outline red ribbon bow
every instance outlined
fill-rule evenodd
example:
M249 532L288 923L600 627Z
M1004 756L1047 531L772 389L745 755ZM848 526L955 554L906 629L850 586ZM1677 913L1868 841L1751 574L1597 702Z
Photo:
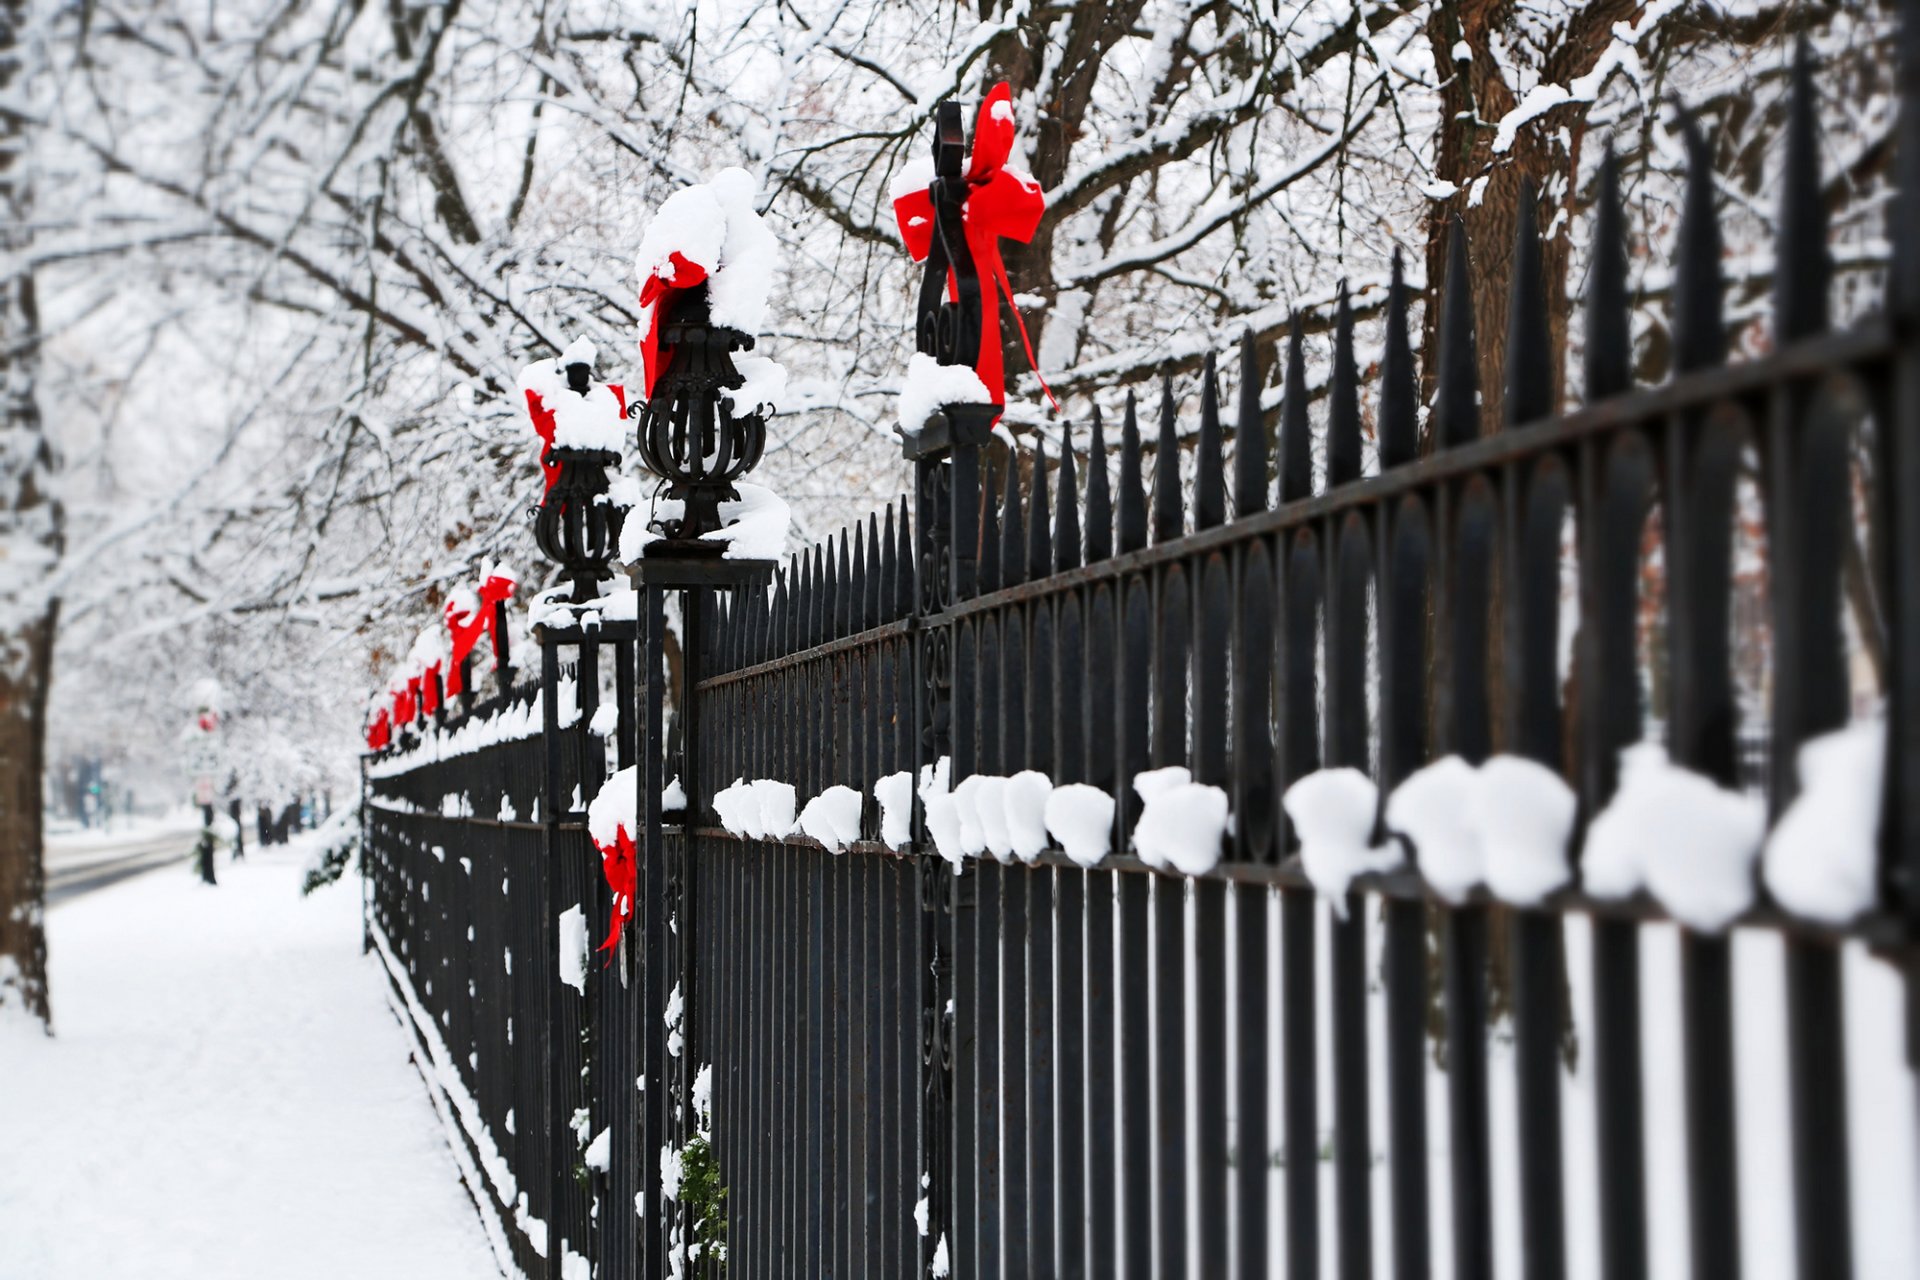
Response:
M409 724L414 718L417 680L410 680L393 693L393 722L397 727Z
M998 242L1003 238L1030 243L1045 209L1044 194L1028 175L1004 167L1016 135L1010 86L1003 80L987 95L977 114L967 178L971 193L962 207L966 242L977 269L990 284L983 290L981 340L976 372L995 403L1005 403L1005 383L998 311L1000 296L1005 295L1029 362L1039 376L1032 346L1015 303ZM934 231L934 207L930 192L922 189L893 201L901 237L915 263L926 260ZM958 299L957 282L949 271L949 297ZM1058 406L1042 378L1041 386L1057 410Z
M391 729L389 711L383 708L368 727L366 733L366 740L370 749L376 751L385 749L391 741Z
M601 847L604 874L613 897L608 935L596 950L612 953L617 946L625 927L631 919L637 887L637 848L623 823L617 830L613 847Z
M470 612L463 610L459 599L449 600L445 609L445 617L451 639L451 651L446 688L449 697L464 692L463 664L483 633L487 634L495 655L495 670L498 666L499 643L495 629L496 605L511 599L516 583L513 578L494 574L483 581L477 592L478 603Z
M650 308L649 321L640 343L643 365L644 393L651 398L659 368L659 336L663 317L677 295L706 281L710 272L706 267L689 259L677 250L670 253L668 260L670 274L664 277L656 269L643 285L639 297L641 308Z

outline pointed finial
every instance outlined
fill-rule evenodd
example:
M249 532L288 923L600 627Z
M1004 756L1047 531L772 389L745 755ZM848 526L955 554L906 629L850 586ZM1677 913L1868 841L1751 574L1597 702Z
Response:
M1396 248L1393 256L1378 413L1379 457L1382 470L1412 461L1417 455L1417 390L1408 330L1407 300L1401 251Z
M981 550L977 573L979 591L983 594L991 593L1004 585L1002 574L1002 541L999 529L997 496L1000 492L998 485L1005 472L997 472L991 466L983 466Z
M866 562L862 572L865 585L863 596L862 629L874 627L883 621L882 588L883 576L881 567L882 547L877 514L869 512L866 545Z
M1044 439L1036 433L1033 472L1030 486L1028 524L1028 576L1031 581L1046 577L1051 569L1051 529L1050 498L1047 479L1047 462Z
M1085 559L1090 564L1109 558L1113 549L1112 507L1102 415L1096 405L1092 413L1092 433L1088 459L1086 538Z
M1081 562L1081 536L1075 458L1069 433L1063 429L1063 445L1057 483L1055 554L1054 569L1059 572L1078 567Z
M1219 416L1215 355L1210 351L1205 358L1203 373L1199 436L1196 455L1196 481L1194 521L1196 530L1214 527L1226 522L1226 513L1222 431Z
M1251 329L1243 332L1240 347L1240 362L1234 469L1234 506L1236 518L1266 509L1268 492L1267 444L1257 354Z
M1152 516L1154 542L1159 543L1179 538L1184 533L1184 515L1181 499L1176 411L1170 378L1163 377L1161 409L1154 470Z
M1343 279L1338 290L1334 359L1329 390L1329 410L1327 444L1328 488L1359 479L1361 472L1361 439L1358 394L1358 378L1354 353L1353 318L1347 286Z
M1148 524L1143 479L1142 453L1134 393L1129 389L1123 418L1118 517L1118 549L1122 554L1141 549L1147 545Z
M1552 353L1537 215L1537 194L1531 180L1523 182L1519 199L1511 273L1508 340L1506 354L1506 387L1502 408L1504 425L1512 427L1545 419L1552 411Z
M1796 44L1787 126L1781 214L1776 241L1775 327L1781 344L1824 332L1828 323L1828 293L1833 264L1827 243L1827 224L1820 178L1815 92L1809 48L1803 35Z
M889 622L901 616L897 611L897 557L894 506L890 501L886 506L879 554L878 581L880 621Z
M1001 524L1000 570L1002 588L1026 582L1027 552L1018 470L1018 453L1009 450Z
M1283 396L1280 442L1280 499L1283 504L1311 496L1311 428L1308 409L1301 319L1296 311L1292 318Z
M1601 165L1593 231L1592 263L1589 276L1585 364L1586 397L1588 404L1629 389L1632 379L1632 354L1629 319L1628 258L1618 161L1609 144Z
M1688 169L1677 248L1673 306L1675 367L1678 373L1724 363L1728 345L1723 318L1722 245L1714 203L1714 177L1711 153L1693 118L1683 119L1683 133L1688 154Z
M895 618L904 618L912 612L916 583L914 560L914 528L909 496L902 495L900 499L900 517L897 528L897 545L895 561Z
M1451 222L1447 272L1440 324L1438 382L1433 416L1435 448L1445 448L1471 441L1479 435L1479 387L1467 235L1462 219L1455 213Z

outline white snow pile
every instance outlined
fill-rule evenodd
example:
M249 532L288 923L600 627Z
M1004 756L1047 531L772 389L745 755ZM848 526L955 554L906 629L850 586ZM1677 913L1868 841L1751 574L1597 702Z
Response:
M1795 762L1801 789L1766 841L1761 870L1768 890L1781 906L1802 917L1834 925L1843 925L1876 905L1877 849L1884 778L1886 727L1882 720L1872 718L1814 738L1801 745Z
M1560 775L1540 763L1514 756L1494 756L1477 769L1458 756L1448 756L1427 765L1403 781L1388 798L1384 816L1388 828L1412 842L1420 874L1442 899L1458 904L1481 882L1502 900L1520 906L1534 906L1572 879L1566 851L1577 814L1577 799Z
M756 840L783 840L797 829L795 814L797 798L793 785L765 779L750 781L737 778L734 783L714 794L713 804L724 828L731 833Z
M717 505L724 527L701 535L702 540L724 544L723 558L737 560L775 560L785 556L791 524L791 507L774 491L761 485L740 481L733 486L740 495L739 501L723 501ZM621 530L617 554L622 564L636 564L662 536L651 525L683 518L684 503L656 492L650 495L635 493L624 495L635 499Z
M558 915L559 976L562 982L584 995L588 942L584 913L580 905L576 904Z
M610 1167L610 1128L603 1128L586 1148L582 1159L588 1168L602 1172L607 1171Z
M1040 771L1028 770L1016 774L1006 780L1002 798L1005 824L1013 855L1028 864L1033 864L1049 845L1045 811L1053 789L1049 777Z
M779 243L754 206L759 192L755 180L744 168L728 167L714 174L707 182L689 185L665 199L648 224L636 256L637 278L642 289L655 274L672 286L677 270L671 258L674 253L706 270L712 321L757 336L766 324L773 279L779 265ZM638 320L643 333L651 326L651 306L643 309Z
M627 442L628 426L620 396L605 382L590 379L586 395L574 392L567 379L566 365L583 362L591 368L597 355L593 344L582 336L569 345L559 358L538 360L527 365L518 376L519 390L537 395L542 407L554 416L554 447L620 452Z
M609 702L601 705L596 709L589 722L589 732L596 737L604 739L612 736L617 729L619 720L619 708L617 704Z
M785 398L789 377L788 372L783 365L767 357L737 353L734 357L735 368L743 377L743 385L733 388L722 388L720 394L729 404L736 416L744 416L759 412L772 413Z
M733 486L741 496L739 502L721 502L717 507L724 524L721 529L702 535L702 540L723 543L727 547L722 558L740 560L777 560L785 555L791 520L790 506L777 494L767 487L742 481Z
M946 1235L944 1231L937 1240L935 1250L929 1265L929 1273L933 1280L944 1280L950 1273L951 1266Z
M1217 866L1228 827L1229 803L1225 792L1217 787L1194 783L1188 770L1177 765L1137 774L1132 783L1144 806L1132 834L1135 851L1146 864L1161 869L1171 868L1187 875L1205 875Z
M1645 886L1676 920L1698 931L1719 931L1751 906L1755 896L1754 867L1767 826L1763 801L1725 789L1700 774L1671 763L1663 745L1645 741L1622 752L1619 789L1605 810L1590 824L1581 866L1586 891L1602 898L1625 897Z
M1104 859L1111 847L1114 815L1116 807L1115 799L1102 789L1086 784L1068 784L1053 789L1047 798L1044 808L1044 820L1047 829L1072 861L1082 867L1091 868Z
M913 782L912 774L904 770L883 777L876 782L873 789L874 795L881 808L881 839L891 848L897 850L908 844L911 838L911 813Z
M943 406L951 404L992 404L989 392L972 367L964 365L943 366L932 356L917 352L912 355L899 394L899 429L907 436L918 436L930 417Z
M839 853L858 840L863 798L857 790L836 784L810 800L801 812L799 822L802 831L832 852Z
M604 849L613 847L617 842L618 831L623 827L631 839L636 839L639 831L638 810L639 783L638 766L628 766L612 775L602 784L587 808L587 820L589 835L597 847Z
M954 790L955 804L960 816L963 845L972 856L988 851L1000 862L1010 862L1014 855L1007 810L1009 779L998 775L978 775L964 780Z
M951 758L943 755L934 765L921 767L918 790L923 806L927 831L934 841L936 852L951 864L955 875L960 874L965 856L961 833L961 822L953 794L950 790Z
M687 808L687 795L677 774L662 790L660 805L661 813L684 812Z
M530 597L526 606L529 627L581 628L590 631L607 621L632 621L638 618L638 593L621 578L607 578L597 584L599 594L595 599L578 605L571 600L572 584L563 583L536 593ZM623 526L622 540L624 545L625 529L630 526Z
M1285 792L1282 803L1300 840L1302 865L1317 891L1327 898L1337 918L1346 919L1346 899L1351 882L1359 875L1393 869L1404 862L1399 843L1391 839L1377 846L1372 843L1378 805L1378 788L1367 775L1353 767L1322 769L1295 781Z

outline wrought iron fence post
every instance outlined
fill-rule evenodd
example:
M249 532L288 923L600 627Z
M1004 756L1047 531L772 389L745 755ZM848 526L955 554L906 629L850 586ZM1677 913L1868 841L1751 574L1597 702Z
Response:
M775 568L774 561L727 557L725 545L707 538L721 528L720 504L740 499L732 484L756 465L764 448L765 424L761 412L736 414L722 393L745 385L732 356L753 346L752 336L713 322L705 284L661 305L671 307L662 331L662 367L648 398L630 412L639 418L640 453L646 468L669 484L666 496L678 514L655 514L648 525L658 536L634 569L643 617L640 804L644 832L640 853L642 975L640 1005L644 1113L641 1131L639 1203L645 1206L640 1275L655 1280L681 1272L669 1249L686 1250L695 1224L686 1205L675 1203L672 1230L661 1197L662 1150L669 1141L684 1144L699 1128L691 1097L696 1008L693 841L706 804L695 763L698 746L697 683L708 662L701 646L711 637L705 619L712 590L764 588ZM678 841L668 845L661 812L669 734L665 711L664 637L668 591L682 596L681 677L675 699L684 808ZM670 1054L666 1018L669 969L680 987L680 1050Z
M1003 407L995 404L949 404L903 438L904 453L915 465L916 528L914 550L913 648L916 732L921 765L931 767L954 753L954 682L969 675L955 669L954 626L943 617L953 605L975 593L979 548L979 453ZM954 1226L953 1109L953 955L973 874L958 875L930 848L923 803L915 796L914 841L917 854L916 899L922 930L918 1003L921 1028L919 1099L919 1166L926 1180L928 1219L921 1241L921 1263L928 1268ZM981 282L964 235L963 208L969 189L964 174L964 134L960 105L949 102L939 106L933 150L936 175L930 187L934 228L919 298L917 349L946 366L975 364L981 339Z

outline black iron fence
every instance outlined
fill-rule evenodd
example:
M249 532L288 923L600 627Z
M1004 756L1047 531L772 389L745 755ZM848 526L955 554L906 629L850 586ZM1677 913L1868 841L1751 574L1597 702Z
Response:
M1420 423L1403 291L1395 284L1370 419L1347 319L1337 328L1319 464L1296 337L1277 436L1264 427L1251 351L1243 353L1234 422L1223 421L1211 363L1188 430L1168 389L1145 424L1130 398L1112 444L1101 419L1015 458L956 413L931 423L914 450L914 499L788 561L769 588L641 580L637 621L547 628L537 718L525 691L369 760L370 929L463 1134L506 1262L528 1275L955 1276L1493 1275L1501 1223L1515 1224L1517 1275L1565 1275L1571 1249L1596 1249L1604 1277L1647 1275L1663 1215L1680 1221L1693 1275L1736 1276L1758 1212L1788 1217L1799 1276L1872 1271L1854 1252L1862 1201L1889 1191L1851 1180L1847 1084L1849 955L1911 975L1920 908L1920 656L1907 615L1920 590L1920 242L1912 235L1920 146L1904 147L1887 312L1831 332L1815 152L1804 97L1790 125L1772 355L1729 364L1710 170L1697 162L1675 250L1674 379L1632 386L1626 250L1611 166L1600 183L1585 326L1585 408L1554 416L1530 201L1514 256L1505 422L1479 418L1466 246L1456 229L1432 412ZM1840 582L1862 458L1887 641L1887 777L1873 905L1846 926L1812 924L1759 893L1737 928L1778 940L1791 1213L1743 1191L1733 933L1673 926L1653 893L1604 899L1573 884L1519 906L1480 887L1448 899L1412 863L1361 875L1326 908L1281 797L1325 767L1362 771L1384 797L1431 760L1521 756L1559 774L1578 797L1572 857L1618 790L1620 753L1642 739L1643 531L1657 510L1665 575L1666 750L1675 764L1736 790L1761 766L1775 819L1795 800L1797 749L1851 716ZM1028 860L947 856L918 798L903 840L875 794L907 795L939 760L950 784L1030 770L1115 800L1108 851L1090 868L1052 846ZM1769 742L1741 725L1729 641L1741 457L1757 458L1771 608ZM1140 774L1174 765L1227 795L1232 819L1218 864L1184 875L1130 853ZM614 769L638 792L639 892L625 943L582 961L571 909L598 942L614 908L582 811ZM713 796L735 780L787 783L802 802L842 785L859 795L859 837L835 852L810 837L721 821ZM1654 1024L1644 954L1655 931L1677 937L1678 1021ZM1684 1204L1650 1202L1650 1168L1681 1161ZM1670 1059L1682 1136L1650 1118ZM1578 600L1562 599L1563 529L1572 526Z

